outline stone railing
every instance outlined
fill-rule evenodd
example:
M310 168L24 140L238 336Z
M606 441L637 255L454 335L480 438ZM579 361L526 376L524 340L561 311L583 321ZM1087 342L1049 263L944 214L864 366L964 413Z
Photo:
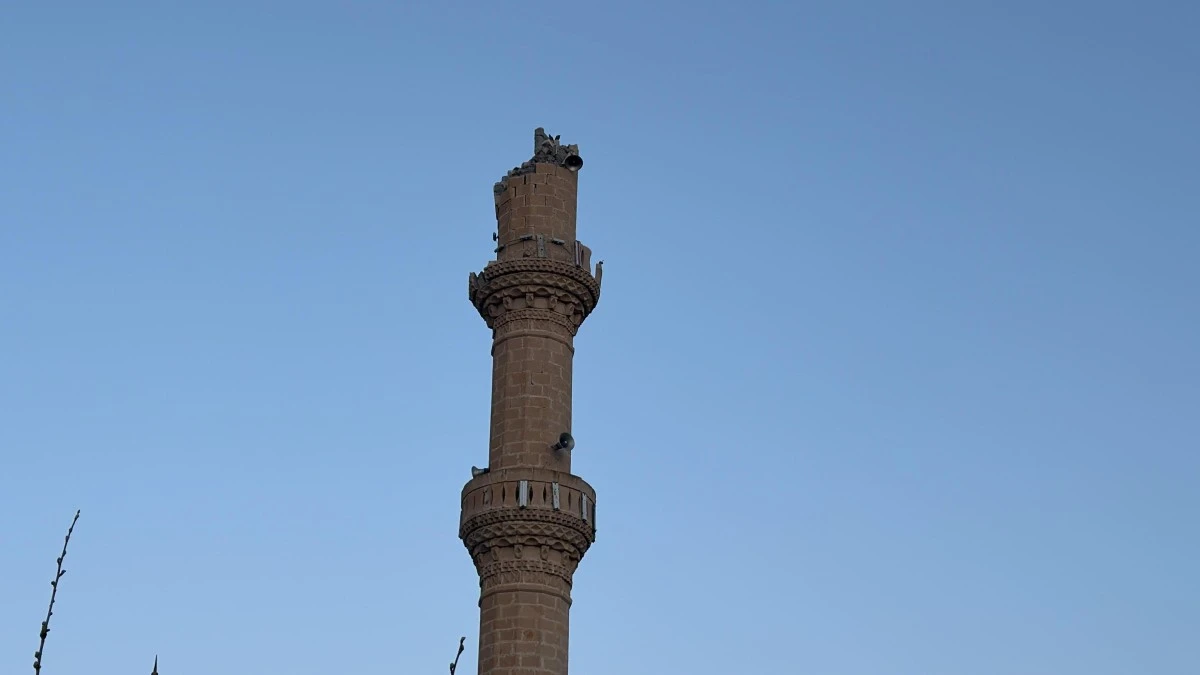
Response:
M471 480L463 487L460 527L472 519L492 511L528 510L542 512L557 512L578 519L590 533L593 541L595 530L595 490L582 479L572 474L533 468L513 467L483 474Z

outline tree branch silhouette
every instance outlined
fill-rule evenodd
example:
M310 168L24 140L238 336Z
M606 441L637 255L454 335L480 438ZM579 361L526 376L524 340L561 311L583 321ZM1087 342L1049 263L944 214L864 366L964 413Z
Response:
M49 623L52 616L59 582L66 572L63 568L63 562L66 556L69 541L81 512L77 510L65 537L62 551L57 560L56 577L51 581L52 591L48 607L46 618L41 624L40 635L40 641L38 649L35 653L35 658L33 666L36 675L40 675L45 642L49 631Z
M460 637L460 641L457 652L455 660L451 663L449 667L450 675L455 675L456 670L459 658L464 651L465 635L464 637Z

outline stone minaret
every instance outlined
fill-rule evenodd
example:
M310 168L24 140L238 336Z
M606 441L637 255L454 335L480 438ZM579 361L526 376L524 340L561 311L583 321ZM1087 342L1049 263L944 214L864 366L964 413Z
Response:
M481 578L478 675L566 675L568 671L569 615L573 574L595 537L595 492L589 484L571 473L571 435L573 337L599 299L602 262L592 274L590 250L576 239L576 200L579 169L583 163L576 146L562 145L539 128L534 133L534 157L511 171L494 186L497 224L495 258L469 280L469 297L494 335L489 460L487 469L472 469L473 477L463 488L460 534Z

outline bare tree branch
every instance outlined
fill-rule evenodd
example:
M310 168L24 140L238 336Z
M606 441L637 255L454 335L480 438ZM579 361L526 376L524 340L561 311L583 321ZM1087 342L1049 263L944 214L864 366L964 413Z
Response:
M46 618L41 624L39 649L35 652L35 660L33 666L36 675L40 675L45 642L49 631L49 623L52 616L59 582L66 572L63 568L63 562L67 553L67 547L75 525L79 518L81 512L77 510L65 537L62 551L57 560L57 569L55 578L51 582L52 590Z
M456 670L459 658L464 651L465 635L464 637L460 637L460 641L457 654L455 660L449 665L450 675L455 675Z

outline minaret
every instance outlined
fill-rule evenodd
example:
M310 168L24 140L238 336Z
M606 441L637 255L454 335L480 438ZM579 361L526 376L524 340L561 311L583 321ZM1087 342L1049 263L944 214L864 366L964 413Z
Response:
M489 467L472 470L473 478L463 487L460 534L481 578L478 675L566 675L568 671L569 615L573 574L595 537L595 492L591 486L570 472L573 443L571 431L573 338L599 299L602 262L592 274L590 250L576 239L576 203L578 172L583 163L575 145L562 145L539 128L534 133L534 156L494 185L497 224L495 258L478 274L470 274L469 297L493 333L493 359Z

